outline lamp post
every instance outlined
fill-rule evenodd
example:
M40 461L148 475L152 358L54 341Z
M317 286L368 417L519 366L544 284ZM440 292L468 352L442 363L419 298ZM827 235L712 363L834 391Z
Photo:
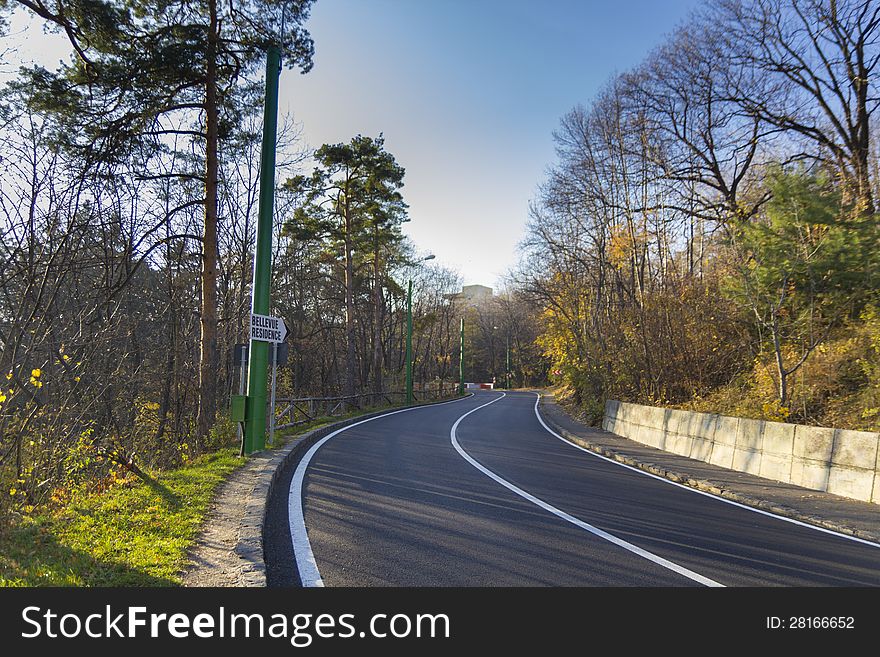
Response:
M505 362L506 366L505 373L505 385L506 389L510 389L510 335L509 330L506 333L506 355ZM494 330L499 330L500 327L496 326L492 326ZM494 347L493 349L493 370L494 368Z
M508 332L506 339L506 387L508 390L511 388L510 381L510 373L511 375L510 366L510 337Z
M413 391L413 367L412 344L412 330L413 326L412 315L412 289L413 283L411 278L408 282L407 303L407 323L406 346L406 366L405 370L406 374L406 405L412 404L414 400ZM434 259L436 257L432 254L415 261L418 263Z
M510 390L510 331L508 330L504 337L504 351L505 355L504 362L504 387ZM493 337L492 344L492 369L495 370L495 341ZM501 326L493 326L492 328L497 331Z
M464 375L464 318L461 318L460 323L460 346L459 369L459 395L464 395L465 388Z
M270 45L267 53L265 98L259 188L259 208L253 276L252 313L269 314L272 258L272 226L273 216L278 94L279 77L281 69L280 51L277 45ZM258 340L251 340L248 364L248 381L245 420L242 444L242 454L247 455L265 448L267 388L267 373L270 343Z

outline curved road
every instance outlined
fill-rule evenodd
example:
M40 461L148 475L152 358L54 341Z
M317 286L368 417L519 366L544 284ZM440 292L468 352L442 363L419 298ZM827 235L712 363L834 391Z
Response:
M316 444L299 465L291 483L289 519L296 562L304 585L359 586L880 586L880 546L824 531L747 509L597 457L560 439L542 424L534 393L503 393L494 391L443 404L399 411L347 427Z

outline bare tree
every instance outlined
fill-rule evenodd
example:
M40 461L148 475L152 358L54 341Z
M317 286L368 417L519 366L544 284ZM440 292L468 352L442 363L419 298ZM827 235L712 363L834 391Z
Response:
M724 48L733 61L729 82L737 103L747 112L792 135L811 147L804 154L819 159L830 160L845 180L848 199L854 206L856 215L868 216L874 213L875 204L870 182L869 156L871 119L880 101L874 80L880 58L880 6L872 0L722 0L711 15L717 22L716 38L723 39ZM755 80L762 80L763 93L755 93Z

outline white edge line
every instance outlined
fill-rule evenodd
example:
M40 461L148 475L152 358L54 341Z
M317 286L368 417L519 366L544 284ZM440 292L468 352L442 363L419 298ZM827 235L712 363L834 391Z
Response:
M478 470L501 485L539 507L576 526L594 535L643 558L683 576L691 580L709 587L724 587L724 585L628 542L583 521L547 503L504 479L478 462L465 451L458 442L456 432L459 425L464 418L477 411L504 398L507 393L502 393L501 397L492 400L465 413L456 420L450 431L451 443L458 453L469 463Z
M290 484L288 502L289 525L295 559L301 582L303 587L323 587L324 585L314 557L305 524L302 493L305 475L310 461L319 448L335 436L347 430L365 423L400 413L434 407L468 399L472 394L465 397L438 403L428 404L400 409L361 420L336 430L321 439L310 448L299 462Z
M872 541L808 523L794 518L784 516L765 510L722 497L663 477L594 452L571 441L562 436L548 426L543 419L539 411L540 393L534 393L538 396L534 408L536 417L545 430L568 445L597 458L607 461L613 464L677 487L711 498L724 503L756 513L820 532L874 547L880 549L880 544Z

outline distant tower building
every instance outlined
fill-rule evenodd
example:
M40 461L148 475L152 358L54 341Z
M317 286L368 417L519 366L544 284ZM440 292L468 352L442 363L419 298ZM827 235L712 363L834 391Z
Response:
M493 288L481 285L467 285L463 287L461 292L449 296L455 300L461 302L468 306L478 306L493 298Z

